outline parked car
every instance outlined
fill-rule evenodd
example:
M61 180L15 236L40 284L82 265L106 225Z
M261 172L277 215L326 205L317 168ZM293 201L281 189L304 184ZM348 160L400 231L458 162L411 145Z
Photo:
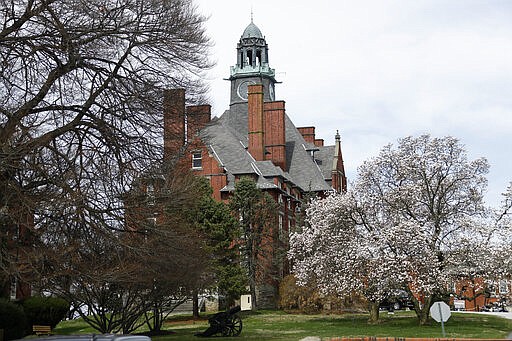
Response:
M390 311L406 309L414 309L414 306L407 292L403 291L399 291L394 294L390 294L389 296L382 300L379 306L379 310L386 310Z
M505 302L494 302L491 306L491 304L484 306L480 308L481 311L492 312L508 312Z

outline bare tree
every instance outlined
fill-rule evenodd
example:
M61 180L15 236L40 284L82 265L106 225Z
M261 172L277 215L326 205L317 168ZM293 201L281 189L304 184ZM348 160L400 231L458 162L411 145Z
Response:
M206 90L201 78L202 72L211 66L207 56L209 41L202 26L206 18L198 14L190 0L73 0L67 1L45 0L0 0L0 208L3 235L11 249L24 246L19 239L6 232L23 226L32 243L38 246L36 237L44 237L40 243L52 243L58 238L71 244L77 229L96 229L96 235L108 236L106 231L125 231L123 195L130 189L135 178L157 166L162 157L162 123L161 92L164 87L186 87L189 94L198 101ZM42 262L44 257L37 258L35 254L20 257L18 252L2 259L3 269L10 274L22 275L20 269L13 269L13 263L21 264L35 258ZM48 248L39 248L40 253Z
M198 202L198 191L194 190L198 179L182 171L174 170L167 180L156 174L137 179L131 192L126 193L123 199L127 212L125 216L127 229L120 231L113 231L92 225L93 221L83 219L68 222L66 226L67 232L56 237L51 233L45 234L42 239L50 251L32 256L33 272L41 271L39 277L45 280L39 285L46 290L68 299L77 309L77 313L88 323L100 332L118 332L129 333L146 323L152 331L159 331L166 315L174 309L176 304L190 296L208 265L204 239L190 222L185 211ZM150 186L154 186L154 192L147 193ZM57 229L63 228L59 222Z

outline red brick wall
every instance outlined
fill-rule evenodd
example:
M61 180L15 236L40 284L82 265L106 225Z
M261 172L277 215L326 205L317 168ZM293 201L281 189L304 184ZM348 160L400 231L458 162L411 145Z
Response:
M318 147L320 147L324 146L324 139L315 139L314 141L314 145Z
M164 117L164 160L167 160L178 154L178 152L185 142L185 89L172 89L170 90L165 90L163 103Z
M213 191L213 198L218 201L225 201L221 196L220 190L227 185L227 176L222 166L218 162L216 158L211 154L207 148L199 138L195 137L189 144L187 148L186 154L182 162L188 163L188 167L192 168L192 153L195 152L201 151L202 161L202 166L200 169L191 169L198 176L202 176L208 178Z
M264 103L264 142L267 152L270 152L266 156L266 160L272 160L274 164L280 167L283 171L287 171L286 166L286 153L285 130L285 101L277 101L275 102L270 102Z
M455 338L449 337L451 338L446 338L438 337L440 338L420 337L385 337L365 336L360 337L335 337L328 339L331 341L502 341L506 339L473 339Z
M307 142L313 144L315 143L315 127L299 127L297 128L305 140Z
M487 285L482 277L477 277L470 279L459 279L455 284L455 294L461 299L465 300L465 311L480 311L483 306L487 305L491 305L499 300L499 298L495 296L490 297L486 297L485 292Z
M191 141L198 131L205 127L205 126L211 119L211 105L198 105L196 106L190 106L186 108L187 126L187 141Z
M248 151L256 161L261 161L265 160L264 149L264 132L263 99L263 85L259 84L254 85L250 85L248 89L248 126L249 142Z

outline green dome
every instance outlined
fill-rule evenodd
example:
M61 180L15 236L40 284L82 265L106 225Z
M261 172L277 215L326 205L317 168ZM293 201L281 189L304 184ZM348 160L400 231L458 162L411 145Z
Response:
M259 28L251 21L251 22L245 29L242 36L242 40L244 38L264 38Z

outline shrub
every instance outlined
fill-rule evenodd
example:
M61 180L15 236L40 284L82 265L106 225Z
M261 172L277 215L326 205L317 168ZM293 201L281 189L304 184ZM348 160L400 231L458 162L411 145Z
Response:
M36 325L49 325L53 329L66 315L69 312L70 304L62 298L50 297L44 297L34 296L23 301L23 307L25 311L27 322L29 326Z
M334 295L321 295L316 287L316 285L313 281L304 286L297 285L295 277L291 275L284 277L280 284L279 291L280 298L279 307L284 310L292 311L296 311L308 314L315 313L322 311L330 313L339 313L348 311L353 312L362 312L367 311L367 303L363 296L355 294L345 297L338 297Z
M297 285L295 277L293 275L289 275L284 277L280 284L279 291L279 295L280 299L279 304L280 308L286 310L298 310L307 314L320 312L322 310L323 304L320 294L314 285L301 286Z
M26 323L25 315L22 307L12 302L8 301L4 299L0 299L0 329L4 329L4 340L10 340L22 338L24 335Z

